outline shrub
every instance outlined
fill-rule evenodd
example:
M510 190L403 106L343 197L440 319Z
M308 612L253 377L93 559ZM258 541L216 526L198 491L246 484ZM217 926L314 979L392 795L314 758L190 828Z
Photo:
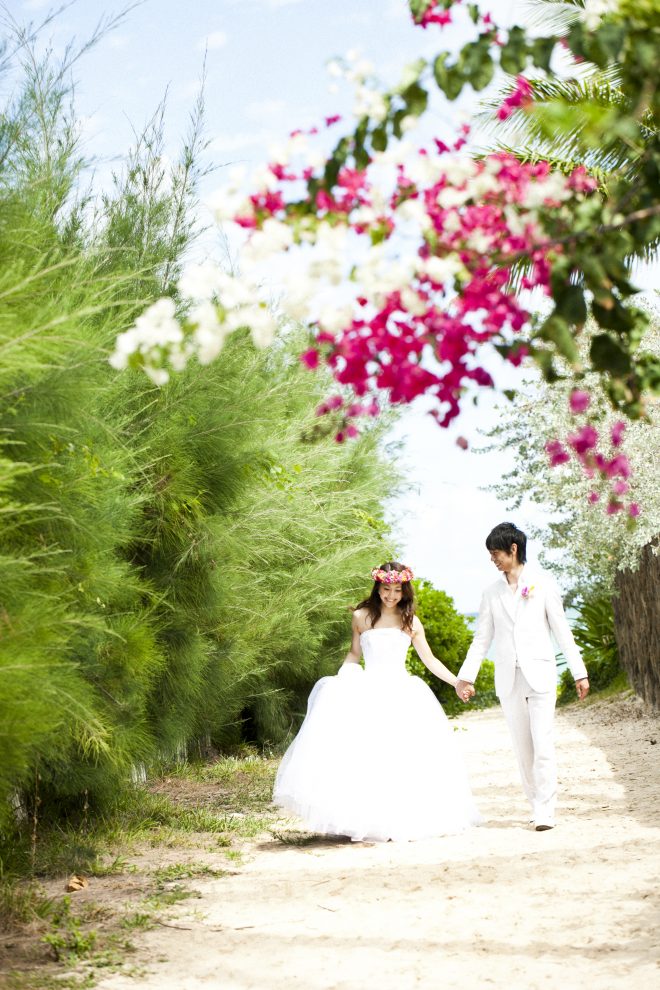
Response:
M464 617L455 609L453 599L444 592L436 589L427 580L418 580L414 582L417 601L417 613L424 627L427 640L434 655L454 673L458 673L472 640L473 636ZM412 647L406 660L409 672L423 679L430 687L442 705L448 716L454 716L465 710L465 706L459 699L451 686L435 677L419 659ZM494 690L494 668L490 661L483 662L475 687L478 694L469 705L481 708L488 707L496 702Z

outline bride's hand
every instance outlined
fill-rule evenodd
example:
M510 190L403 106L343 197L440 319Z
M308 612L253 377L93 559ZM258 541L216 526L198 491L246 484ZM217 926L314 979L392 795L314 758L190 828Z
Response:
M456 693L460 700L466 703L476 694L475 689L473 684L464 680L457 679L455 686Z

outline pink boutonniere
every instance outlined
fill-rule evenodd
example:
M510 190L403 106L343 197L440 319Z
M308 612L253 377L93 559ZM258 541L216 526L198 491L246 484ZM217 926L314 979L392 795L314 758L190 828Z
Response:
M534 586L524 586L521 590L521 598L524 600L529 600L533 595L534 590Z

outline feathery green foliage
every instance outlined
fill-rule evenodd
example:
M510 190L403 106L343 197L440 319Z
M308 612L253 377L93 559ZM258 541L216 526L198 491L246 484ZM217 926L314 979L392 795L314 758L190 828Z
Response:
M94 201L75 198L83 163L76 153L75 123L68 115L67 66L37 63L27 44L22 92L3 114L0 168L0 713L0 826L8 837L12 822L28 815L37 832L41 818L79 817L110 799L156 760L183 753L198 740L221 745L245 738L261 743L282 740L301 713L305 695L316 678L338 664L349 634L347 606L359 596L369 567L388 552L381 504L398 483L380 448L381 426L352 445L304 442L326 383L300 366L292 332L267 353L256 351L247 333L236 333L212 367L191 367L162 392L134 373L118 375L106 363L113 341L148 303L174 289L182 254L194 235L195 189L203 140L199 103L180 160L169 171L162 163L163 107L158 109L108 194Z
M424 627L426 637L434 655L454 673L458 673L473 637L464 617L456 611L452 598L444 592L434 588L430 582L423 580L414 581L417 604L416 611ZM465 710L465 706L458 698L452 687L431 674L411 647L406 664L410 672L424 680L431 688L448 715L453 716ZM471 707L488 707L496 702L494 690L494 667L490 661L484 661L475 685L477 693Z

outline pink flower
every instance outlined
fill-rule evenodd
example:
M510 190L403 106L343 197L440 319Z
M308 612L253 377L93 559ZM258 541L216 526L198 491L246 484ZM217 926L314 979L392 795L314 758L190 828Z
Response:
M619 476L625 479L629 477L631 473L631 469L628 457L624 454L618 454L608 462L605 472L609 478L611 478Z
M613 446L617 447L621 445L626 427L626 424L622 421L618 421L611 427L611 442Z
M639 516L641 511L639 505L636 503L630 503L628 510L629 515L631 518L635 518Z
M463 450L467 450L469 445L466 438L460 435L456 440L456 445Z
M613 515L617 513L623 509L623 502L612 500L608 503L606 511L608 515Z
M545 449L549 457L551 466L554 467L567 462L570 460L570 455L558 440L548 441L545 445Z
M594 490L592 490L589 494L588 498L590 503L593 504L597 503L600 499L600 493Z
M579 192L586 193L595 191L598 187L597 181L588 175L585 167L581 165L572 171L569 180L569 185L572 190Z
M305 366L311 370L315 370L319 364L319 352L314 348L310 348L299 356L301 361Z
M512 115L516 109L527 106L532 102L533 96L533 90L527 79L523 76L519 75L516 80L516 84L514 89L506 98L497 111L497 117L501 120L505 120Z
M592 397L586 391L578 390L574 390L570 395L569 403L572 414L576 414L585 412L589 405Z
M598 440L598 433L592 425L588 424L580 429L576 434L569 435L568 442L578 455L582 455L594 448Z
M622 495L626 494L629 490L630 486L627 482L622 480L619 480L614 482L612 486L612 491L617 495Z

